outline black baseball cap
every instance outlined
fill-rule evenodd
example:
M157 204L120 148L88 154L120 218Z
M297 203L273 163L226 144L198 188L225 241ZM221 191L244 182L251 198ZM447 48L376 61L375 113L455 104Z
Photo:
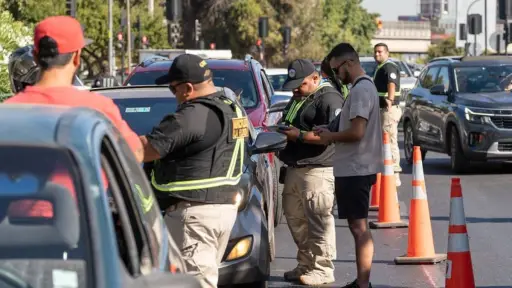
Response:
M283 90L293 90L299 87L302 83L304 79L312 74L316 71L314 64L310 61L305 59L297 59L290 63L288 67L288 77L283 86Z
M172 82L190 83L194 84L201 83L208 80L212 78L212 72L209 67L207 63L204 59L199 56L192 54L182 54L175 58L167 74L160 77L156 80L156 85L168 84Z

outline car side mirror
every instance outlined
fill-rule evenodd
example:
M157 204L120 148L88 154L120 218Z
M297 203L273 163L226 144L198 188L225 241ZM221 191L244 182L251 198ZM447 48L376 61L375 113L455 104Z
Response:
M287 138L284 134L276 132L260 132L257 136L255 141L253 145L249 147L249 151L251 155L257 154L277 152L285 148L287 144Z
M448 93L448 92L443 84L438 84L431 87L430 92L433 95L447 95Z
M400 75L401 77L405 77L408 75L404 72L406 71L400 71Z
M284 110L288 104L288 101L284 102L283 100L283 102L279 102L272 105L271 106L268 110L268 113L275 113L284 111Z
M174 274L162 272L155 272L143 277L145 283L147 287L158 288L170 287L191 288L200 288L202 287L199 281L194 276L183 274Z
M419 70L415 70L413 73L413 76L417 78L418 76L419 78L420 72Z

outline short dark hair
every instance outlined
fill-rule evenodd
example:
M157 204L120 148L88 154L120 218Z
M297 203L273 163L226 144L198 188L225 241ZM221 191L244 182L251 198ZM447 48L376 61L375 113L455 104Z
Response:
M38 47L39 49L36 55L37 61L42 70L44 71L52 68L65 66L71 61L74 53L59 54L57 44L55 40L50 37L46 36L39 41Z
M359 56L358 54L352 45L348 43L340 43L333 48L326 58L327 58L328 61L333 58L341 58L341 57L349 59L358 63L359 63Z
M378 47L384 47L387 52L389 52L389 48L388 48L387 44L383 43L378 43L374 45L374 50Z

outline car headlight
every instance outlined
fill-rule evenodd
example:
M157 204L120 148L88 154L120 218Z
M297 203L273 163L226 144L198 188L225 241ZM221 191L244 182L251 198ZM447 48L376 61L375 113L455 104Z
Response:
M475 112L470 109L466 107L464 108L465 114L465 116L466 120L473 123L484 124L489 116L491 116L491 115L483 113Z
M242 258L249 254L251 250L252 246L253 239L252 236L248 236L243 238L237 241L237 242L233 247L227 257L225 261L231 261Z

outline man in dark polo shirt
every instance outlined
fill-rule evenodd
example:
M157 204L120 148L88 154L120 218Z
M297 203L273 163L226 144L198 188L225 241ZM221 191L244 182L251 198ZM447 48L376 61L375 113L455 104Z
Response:
M327 81L323 81L312 62L301 59L292 62L288 68L288 78L282 87L286 90L293 90L293 96L283 113L282 124L278 131L287 135L288 139L287 147L279 153L278 158L287 165L283 195L283 207L285 216L293 238L298 247L297 257L298 267L284 274L285 279L291 281L299 280L304 285L320 285L334 282L334 267L332 260L335 256L335 227L332 212L334 200L334 186L332 157L334 153L334 146L321 144L312 131L315 126L326 125L330 123L342 109L343 96Z

